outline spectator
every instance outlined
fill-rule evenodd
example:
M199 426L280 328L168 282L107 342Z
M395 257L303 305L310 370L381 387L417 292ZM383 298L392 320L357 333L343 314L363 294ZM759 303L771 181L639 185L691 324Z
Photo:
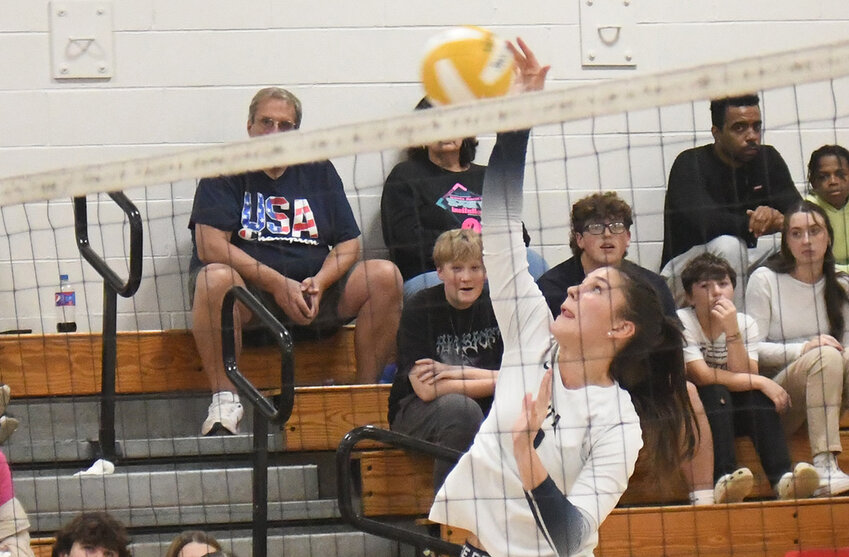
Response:
M849 365L844 348L849 342L849 297L847 293L849 277L836 273L831 245L832 229L824 210L810 201L802 201L788 209L783 225L780 252L752 274L746 293L748 313L754 318L763 340L758 347L759 365L762 372L787 391L791 401L790 409L782 415L785 432L791 434L806 422L814 464L822 482L814 495L829 496L849 491L849 476L839 468L836 457L842 450L839 428L840 412L849 400Z
M839 145L824 145L812 153L808 166L808 179L812 192L805 198L824 208L834 232L832 249L837 270L849 273L849 206L846 201L849 197L849 151Z
M461 451L467 450L490 407L503 349L500 333L485 284L486 273L483 264L480 234L468 229L455 229L441 233L432 252L441 284L417 292L404 306L398 337L398 371L390 394L388 419L392 429ZM434 488L439 489L451 467L450 463L437 459L434 470Z
M176 536L172 541L166 553L166 557L202 557L213 553L222 549L220 544L213 536L202 531L184 531Z
M660 273L667 281L679 306L685 301L679 273L689 260L705 251L719 255L729 262L742 283L734 303L742 308L742 292L748 270L777 249L777 243L771 235L781 230L783 214L789 206L800 199L783 158L772 146L761 145L762 124L758 95L751 94L711 101L710 106L714 143L687 150L678 155L670 171L664 211L664 241Z
M481 199L485 167L474 163L478 140L472 137L434 142L428 145L412 147L406 150L407 160L398 163L387 177L381 200L381 218L384 240L390 252L390 257L397 265L405 282L405 299L421 289L438 284L435 264L431 256L436 238L444 231L456 228L468 228L480 232ZM531 271L536 279L545 269L545 261L535 252L529 249L529 257L532 267ZM425 97L416 105L417 110L432 108L431 103ZM523 227L526 247L531 241Z
M52 549L52 557L131 557L128 547L129 541L124 525L107 513L103 512L84 512L79 515L61 529L56 535L56 540Z
M819 487L819 475L809 463L799 463L791 470L791 461L779 414L786 411L790 401L787 392L772 380L758 374L758 330L754 319L743 313L737 312L732 300L736 281L736 273L727 261L710 253L703 253L690 261L682 271L682 281L690 306L677 311L684 326L685 345L684 354L688 378L698 385L699 395L704 404L713 436L717 490L725 490L727 503L742 501L753 488L753 476L748 468L737 468L735 452L735 437L745 435L751 438L765 471L778 499L807 498Z
M326 335L356 317L355 347L358 382L373 383L387 364L394 360L394 342L400 316L401 280L398 271L390 261L374 260L360 262L360 232L336 170L329 161L264 169L237 175L200 180L196 193L190 221L194 248L190 272L190 290L193 295L193 333L204 369L214 393L202 434L237 434L243 411L238 395L224 370L221 352L221 304L225 293L233 286L247 286L276 316L295 329L295 334ZM301 122L301 102L290 92L277 88L260 89L250 104L247 127L250 137L297 129ZM239 304L234 312L237 339L243 326L251 326L253 315Z
M33 557L29 534L30 524L27 514L19 500L15 497L11 473L4 453L0 452L0 552L5 551L13 557Z

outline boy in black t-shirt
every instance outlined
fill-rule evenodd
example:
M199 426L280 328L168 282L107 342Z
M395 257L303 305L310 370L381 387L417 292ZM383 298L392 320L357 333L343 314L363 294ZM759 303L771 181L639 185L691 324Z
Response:
M418 292L404 305L398 336L398 371L390 394L388 419L393 430L462 451L467 450L490 406L503 350L503 344L488 293L485 289L486 272L483 266L480 234L468 229L454 229L442 233L436 241L433 258L442 284ZM434 486L437 490L452 467L449 463L437 460L434 471Z

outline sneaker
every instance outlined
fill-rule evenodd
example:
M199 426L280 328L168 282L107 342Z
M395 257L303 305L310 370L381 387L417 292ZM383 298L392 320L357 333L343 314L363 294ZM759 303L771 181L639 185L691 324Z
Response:
M820 479L820 483L813 495L817 497L826 497L843 493L849 491L849 476L840 469L837 460L836 455L829 451L818 454L814 456L814 466L819 474Z
M788 472L784 474L776 485L775 490L777 494L777 499L781 500L802 499L810 497L813 495L820 485L820 476L816 468L810 464L802 462L797 464L792 472Z
M714 499L716 504L732 503L741 502L751 493L754 483L753 474L747 467L741 467L732 473L723 475L717 482L714 491Z
M19 421L16 419L5 415L0 417L0 445L6 442L9 438L19 426Z
M0 415L5 414L6 409L9 403L11 396L11 392L10 387L6 384L2 384L0 387Z
M213 395L211 404L208 409L208 415L202 426L202 435L227 435L239 433L239 423L243 417L244 411L237 394L227 391L221 391Z

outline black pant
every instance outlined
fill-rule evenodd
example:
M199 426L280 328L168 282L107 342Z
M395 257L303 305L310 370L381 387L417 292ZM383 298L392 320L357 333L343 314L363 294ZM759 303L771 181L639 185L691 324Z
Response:
M724 386L714 384L698 388L700 398L704 406L713 436L714 448L714 480L737 469L734 440L736 436L747 436L751 438L771 485L775 485L783 474L791 470L791 463L786 440L779 416L772 401L759 390L731 392Z

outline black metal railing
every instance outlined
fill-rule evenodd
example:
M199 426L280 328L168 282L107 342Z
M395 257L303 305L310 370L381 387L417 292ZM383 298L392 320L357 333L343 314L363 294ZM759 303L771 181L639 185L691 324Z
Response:
M240 286L232 286L223 299L221 320L222 348L225 372L236 387L240 395L249 401L253 407L253 557L267 557L267 536L268 446L267 442L269 423L281 425L291 416L294 404L294 362L293 341L287 330L256 297ZM236 360L236 347L233 311L237 299L257 317L272 334L281 352L281 391L277 397L277 404L265 397L239 370Z
M336 455L336 461L339 509L343 520L362 531L408 544L421 549L428 548L442 554L459 556L462 546L406 528L363 516L354 508L353 499L355 488L351 464L351 455L357 444L363 440L377 441L385 445L428 455L432 457L456 463L462 454L458 451L403 434L368 425L355 428L348 433L339 444Z
M117 337L117 295L128 298L135 294L141 282L143 257L142 222L138 209L121 191L107 193L122 210L127 217L130 230L130 250L128 266L128 277L125 282L94 250L89 243L86 197L74 197L75 232L78 249L85 260L89 262L104 280L102 339L102 378L100 427L97 451L101 457L114 462L120 454L116 443L115 424Z

